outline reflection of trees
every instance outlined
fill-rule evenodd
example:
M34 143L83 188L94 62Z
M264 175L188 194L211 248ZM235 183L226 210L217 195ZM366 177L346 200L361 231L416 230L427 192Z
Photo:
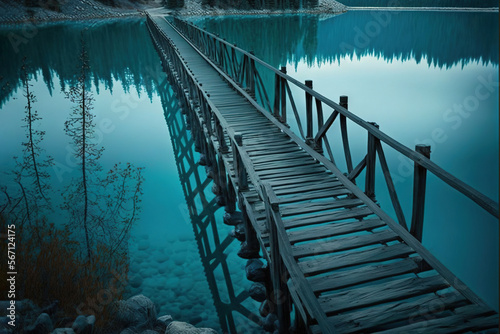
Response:
M275 66L289 62L296 64L301 60L309 64L335 61L346 56L350 57L371 54L389 61L396 59L408 60L414 58L419 61L425 56L430 65L444 67L471 62L490 62L498 65L498 44L499 36L498 29L494 28L498 26L498 15L494 13L440 12L376 12L365 11L348 13L322 20L317 16L307 15L298 15L238 18L234 17L201 19L196 23L247 50L253 50L258 57Z
M150 97L153 91L153 82L151 76L146 75L147 67L158 63L158 58L147 35L144 20L136 18L92 23L55 23L42 25L33 37L18 45L19 50L17 54L11 42L15 36L23 36L23 30L27 27L19 27L19 29L6 28L0 29L0 61L2 65L0 75L5 81L10 83L9 88L0 90L0 106L18 89L22 86L18 71L21 66L22 56L27 56L32 65L29 74L35 76L40 72L50 92L54 87L53 82L54 76L58 77L63 88L76 82L78 73L74 65L78 61L76 52L79 48L79 37L81 29L88 28L86 35L86 40L90 57L89 62L92 72L87 81L93 80L97 88L103 83L106 89L113 89L113 81L120 81L127 92L131 85L135 85L138 92L145 90Z

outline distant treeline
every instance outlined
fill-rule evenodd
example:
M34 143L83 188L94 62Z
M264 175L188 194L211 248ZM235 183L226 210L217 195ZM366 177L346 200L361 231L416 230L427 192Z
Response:
M499 3L498 0L338 0L346 6L357 7L460 7L483 8L499 7Z

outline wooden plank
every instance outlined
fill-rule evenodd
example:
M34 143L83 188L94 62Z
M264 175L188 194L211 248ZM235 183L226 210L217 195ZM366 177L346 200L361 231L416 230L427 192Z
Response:
M278 174L264 175L259 175L260 179L265 180L268 182L274 180L282 180L288 178L294 178L298 180L306 177L308 178L315 175L318 176L325 176L325 174L324 170L314 168L316 169L304 170L292 170Z
M422 259L419 257L413 257L411 258L407 258L387 264L383 264L366 266L350 270L346 270L324 276L310 278L309 281L314 292L316 293L340 289L385 278L411 273L416 273L420 272Z
M479 304L485 303L468 288L415 239L401 227L397 224L359 189L352 185L347 178L343 176L339 169L327 159L316 152L302 141L287 128L265 112L261 110L257 103L250 100L251 103L285 133L286 133L306 151L324 164L338 176L355 195L364 200L371 209L381 218L389 224L393 230L397 231L407 243L419 251L419 253L425 257L426 261L446 277L449 282L453 282L453 285L468 296L472 300ZM453 186L463 192L466 191L468 196L484 207L498 217L498 203L496 203L447 173L429 160L397 142L360 118L333 102L306 87L299 82L284 74L279 74L287 80L286 84L288 89L288 80L305 90L309 90L314 96L319 98L327 105L337 110L354 122L368 130L372 134L428 169ZM275 69L263 62L255 58L256 62L268 69L277 73ZM251 97L242 89L236 85L233 85L234 89L238 90L240 94L251 99ZM215 68L221 76L229 80L231 79L221 71Z
M388 246L382 246L365 250L345 253L301 262L299 262L299 266L305 275L317 274L337 269L369 263L391 260L397 258L402 258L414 253L415 251L402 242L397 244Z
M410 321L421 316L433 317L435 313L439 313L449 309L452 309L467 302L466 298L456 291L441 295L431 294L425 296L411 301L403 301L393 302L356 311L329 317L330 322L336 324L339 333L370 333L389 324L401 321ZM312 326L310 331L314 334L322 333L317 326Z
M258 162L254 162L254 167L255 165L256 170L271 168L278 166L288 166L292 164L298 165L310 163L314 163L314 160L308 157L306 157L299 155L298 156L294 155L287 159L287 158L277 161L267 161L256 163Z
M356 219L364 217L372 214L373 212L368 208L363 206L351 209L341 210L334 212L329 212L318 214L312 216L295 218L284 220L285 228L291 228L309 225L316 224L331 222L347 219L356 218Z
M357 289L349 290L323 296L319 298L320 305L327 314L331 314L388 302L410 298L415 296L422 295L426 293L431 293L450 286L439 274L434 276L421 278L417 277L401 279L362 287Z
M364 203L358 199L352 199L348 198L346 199L326 199L314 201L302 202L297 204L283 205L280 206L280 212L283 217L287 217L297 215L301 215L309 213L314 212L318 213L324 211L337 209L342 208L350 208L358 206Z
M296 186L306 185L307 186L312 185L316 185L330 181L334 181L337 179L330 174L326 172L318 174L304 176L299 179L287 177L277 177L270 180L266 182L270 183L275 189L281 189L285 187L290 187L292 188Z
M299 166L289 166L281 168L261 169L263 170L256 171L259 175L266 176L270 176L276 174L280 174L293 173L292 175L302 174L307 175L311 173L318 172L324 172L324 168L316 164L306 165L298 167Z
M482 310L478 308L474 309L471 309L467 317L460 315L453 315L446 317L421 321L405 326L393 329L377 332L378 334L401 333L427 333L438 334L461 333L469 331L478 331L488 329L498 329L498 324L499 322L498 315L480 316Z
M323 225L306 229L301 229L287 233L291 244L299 242L318 239L362 231L370 230L378 227L385 226L384 222L378 219L374 219L368 220L350 222L334 223L326 225Z
M293 196L287 197L280 197L280 204L294 203L303 201L312 200L318 199L331 198L335 196L341 196L351 194L349 190L340 187L337 189L326 189L314 191L310 191L302 195Z
M368 246L373 244L390 242L398 239L398 236L390 228L382 231L365 235L359 235L313 243L315 242L292 246L293 254L295 258L318 255L327 253L331 253L346 250Z
M328 176L328 178L322 182L318 180L318 181L307 182L306 184L302 184L280 185L274 186L273 189L279 197L280 196L291 195L299 193L306 193L315 191L332 190L341 188L345 189L342 184L335 179Z
M266 212L271 213L275 224L282 259L288 271L293 284L296 289L297 293L304 302L304 306L308 311L311 316L315 317L323 333L328 334L334 334L334 326L328 326L326 316L306 280L292 256L291 248L281 220L281 216L269 208L270 204L268 201L267 194L273 194L272 188L268 183L264 183L262 187L264 188L263 194L266 205Z

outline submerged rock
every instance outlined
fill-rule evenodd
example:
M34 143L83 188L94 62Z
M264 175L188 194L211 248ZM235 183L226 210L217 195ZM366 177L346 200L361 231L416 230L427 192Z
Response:
M155 330L159 332L164 333L169 324L173 321L173 319L171 315L164 315L157 318L155 326Z
M30 334L49 334L53 329L53 325L52 321L50 317L47 313L43 313L38 316L38 317L34 325L25 330L25 333Z
M223 220L224 224L228 225L235 226L241 223L243 223L243 216L242 212L238 211L234 211L236 212L230 213L226 212L223 217Z
M197 328L194 326L185 322L173 321L173 322L169 324L166 330L165 334L217 334L217 333L214 329L208 328Z
M267 270L264 266L263 262L261 260L257 259L250 259L247 263L245 270L247 279L254 282L265 282L267 279Z
M78 332L74 333L76 332L71 328L57 328L50 334L78 334Z
M245 232L244 225L245 224L241 223L237 225L236 225L234 229L232 231L231 229L230 235L238 240L242 242L245 241Z
M259 251L261 250L258 248L254 248L249 246L247 242L245 241L246 242L242 242L241 247L237 254L240 258L247 259L253 259L260 258Z
M93 325L95 322L95 318L94 316L86 317L82 315L79 315L74 321L72 326L72 330L77 334L91 334L93 329ZM90 319L92 321L89 321L89 317Z
M254 283L253 283L249 290L250 297L255 300L259 302L264 302L262 301L266 300L266 289L264 285L260 283L256 282Z
M115 320L115 325L118 329L129 328L140 329L144 330L153 328L156 322L156 309L154 303L148 298L143 295L137 295L130 298L126 301L120 301L116 303Z
M269 332L274 332L274 330L278 329L278 322L277 324L278 319L275 313L269 313L265 318L263 322L263 329Z

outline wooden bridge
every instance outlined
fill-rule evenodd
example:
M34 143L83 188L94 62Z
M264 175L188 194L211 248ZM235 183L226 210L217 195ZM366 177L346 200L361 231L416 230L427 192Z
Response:
M263 257L269 263L264 272L269 311L265 323L276 326L280 333L436 333L475 332L498 328L498 315L429 252L421 244L425 195L425 181L427 170L498 218L498 204L443 170L429 159L430 147L418 146L412 151L379 130L376 124L366 122L348 111L346 96L337 104L314 91L310 82L303 84L286 75L286 69L277 70L245 51L185 21L148 14L147 25L166 72L174 79L178 98L182 101L195 143L203 155L202 159L215 183L220 203L226 206L225 223L236 224L240 219L245 225L245 240L238 255L245 258ZM414 161L415 166L412 217L409 225L401 208L381 143ZM347 126L348 122L366 130L368 139L366 156L356 165L352 162ZM377 155L397 218L393 220L375 201L375 170ZM340 126L345 172L339 169L326 134L337 118ZM302 127L294 93L298 88L305 100L306 126ZM270 71L274 77L274 89L270 93L261 77L261 71ZM299 134L295 134L287 124L287 106L293 110ZM364 191L356 185L358 175L364 175Z

